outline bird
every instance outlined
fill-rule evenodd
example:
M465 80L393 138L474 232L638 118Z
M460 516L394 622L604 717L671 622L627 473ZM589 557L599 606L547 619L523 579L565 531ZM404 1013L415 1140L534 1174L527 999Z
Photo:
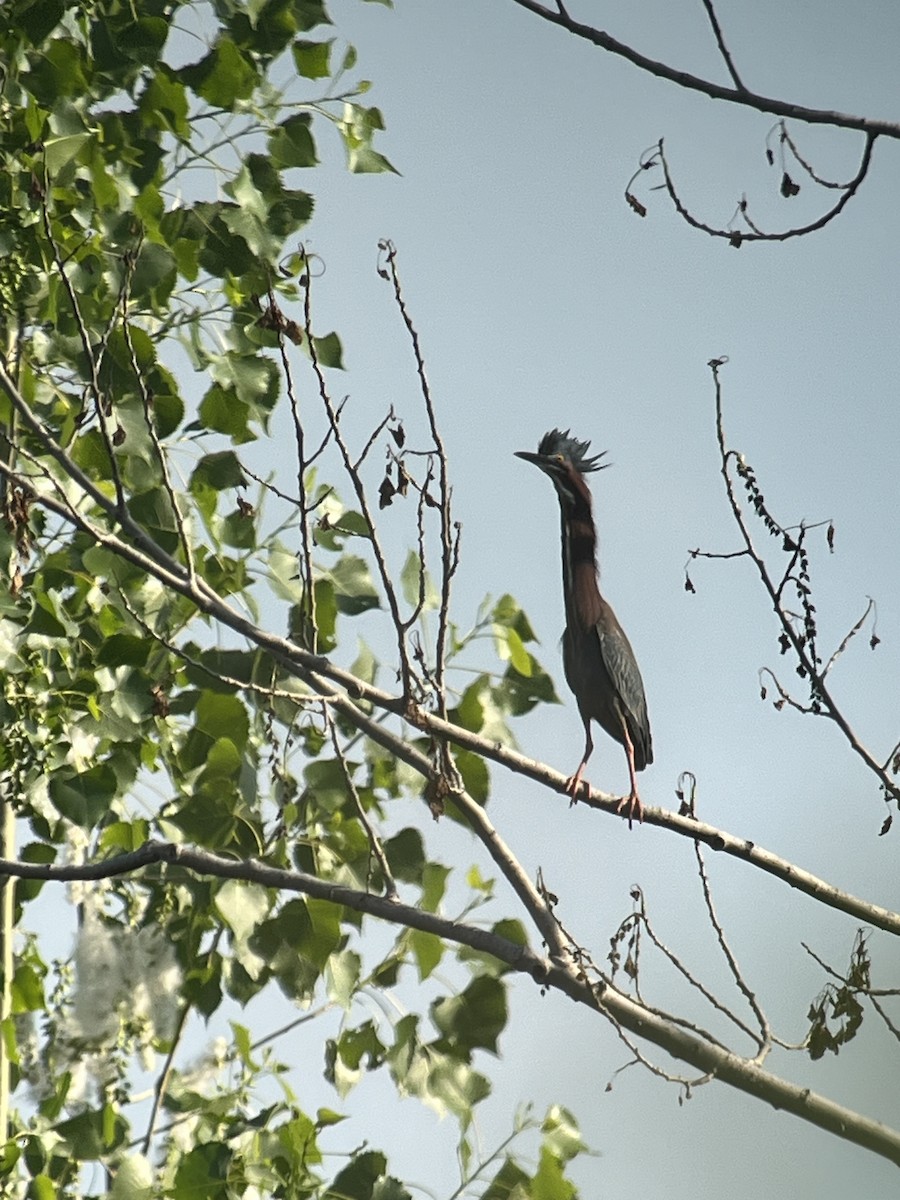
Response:
M607 451L590 456L590 442L577 440L568 430L551 429L540 440L537 452L517 451L516 456L540 468L552 480L558 499L561 517L562 569L566 624L563 639L563 660L565 677L575 697L585 732L584 752L577 770L568 778L565 789L574 805L593 746L590 721L595 720L607 734L624 746L628 761L630 793L619 801L618 812L627 806L629 829L635 816L643 821L643 807L638 792L636 774L653 762L652 741L644 686L634 652L614 612L600 591L596 531L592 510L592 496L585 477L610 465L602 461ZM590 785L584 780L585 795Z

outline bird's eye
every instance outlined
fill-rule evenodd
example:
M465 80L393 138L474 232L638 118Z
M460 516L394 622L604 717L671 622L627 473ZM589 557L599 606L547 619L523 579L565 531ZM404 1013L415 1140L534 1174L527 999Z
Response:
M554 461L561 463L564 462L564 456L560 453L553 455Z

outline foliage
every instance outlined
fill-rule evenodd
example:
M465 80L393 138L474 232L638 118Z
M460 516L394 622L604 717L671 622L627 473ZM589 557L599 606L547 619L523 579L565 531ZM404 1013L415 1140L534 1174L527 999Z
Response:
M420 703L428 703L427 620L440 600L423 566L424 514L437 456L407 502L412 543L394 596L368 512L343 504L330 476L348 466L323 374L343 367L339 335L313 330L308 297L315 266L298 241L314 210L308 171L318 163L317 139L332 125L354 173L393 171L375 144L385 122L354 75L356 51L321 33L330 23L321 0L127 5L13 2L4 9L0 287L4 362L2 555L12 584L0 601L4 798L14 809L23 863L101 863L160 838L374 892L390 887L431 914L450 904L478 908L491 885L430 860L407 800L423 796L423 781L379 741L377 724L362 738L280 654L221 622L227 607L289 633L306 650L343 657L356 677L372 684L379 672L385 607L406 604L404 639L416 634L421 664L402 655ZM548 1115L534 1172L509 1149L492 1172L472 1159L467 1130L490 1086L474 1060L496 1049L507 1018L506 982L493 959L449 951L436 935L400 927L389 944L369 936L370 919L345 906L239 879L208 878L162 867L70 887L81 925L74 961L50 962L29 925L42 885L23 881L14 893L18 946L5 1034L14 1102L1 1169L5 1193L47 1198L96 1193L89 1166L101 1167L113 1197L330 1196L399 1200L410 1193L336 1108L309 1109L284 1079L291 1065L237 1018L254 998L279 992L296 1008L343 1013L321 1066L339 1102L371 1071L459 1122L465 1180L481 1178L490 1195L571 1196L564 1166L582 1147L570 1115ZM509 741L508 719L555 695L527 645L535 636L514 600L486 604L470 631L442 626L448 664L491 633L501 660L458 693L440 691L440 704L468 729ZM368 998L414 979L432 984L428 1013L373 1019ZM372 435L407 480L400 419L391 416ZM481 804L489 798L484 761L462 751L455 766ZM273 486L273 449L282 437L295 447L294 481ZM197 1058L184 1052L185 1033L203 1021L226 1031ZM298 415L301 369L325 399L321 413ZM152 1072L154 1104L137 1102L140 1071ZM344 485L362 485L357 455Z
M512 595L489 599L465 622L450 601L461 547L440 425L391 243L381 244L379 266L411 348L419 409L364 415L333 397L346 362L340 334L319 327L314 302L322 265L301 240L315 209L309 186L323 133L340 139L352 174L394 171L378 146L385 121L355 77L356 51L321 33L330 23L320 0L122 5L14 2L4 10L1 140L0 548L10 583L0 599L3 825L0 1172L5 1194L39 1197L349 1197L394 1200L412 1194L349 1114L349 1097L372 1077L455 1122L460 1181L454 1196L559 1200L575 1195L569 1164L586 1150L571 1112L554 1105L540 1122L522 1109L505 1139L485 1151L475 1129L510 1014L512 973L607 1020L630 1054L685 1095L715 1078L900 1163L900 1135L770 1072L766 1056L786 1049L740 968L715 910L702 845L756 867L853 919L897 934L900 916L849 894L748 841L698 821L689 773L679 783L680 812L648 809L650 822L693 846L706 916L739 1001L724 1002L662 940L638 886L602 963L563 926L558 897L524 871L489 816L492 762L564 793L565 778L515 751L515 719L557 698L528 618ZM869 608L828 658L811 590L815 525L785 526L771 512L753 467L724 440L720 360L712 360L720 466L741 549L689 558L744 557L757 575L807 699L798 699L769 671L776 704L833 722L894 804L898 752L878 762L844 718L829 672L869 619ZM834 971L808 1012L809 1034L795 1049L813 1061L852 1042L869 1007L896 1037L860 934L846 976ZM498 911L494 878L441 861L429 846L432 815L468 828L517 900L515 912ZM314 1022L328 1105L295 1082L289 1038ZM79 925L74 955L55 958L44 920L58 897L64 881ZM660 961L690 998L682 1015L649 1001ZM693 1079L648 1062L643 1043L658 1045L699 1072ZM288 1006L290 1021L259 1031L252 1003ZM584 805L617 814L619 800L588 788Z

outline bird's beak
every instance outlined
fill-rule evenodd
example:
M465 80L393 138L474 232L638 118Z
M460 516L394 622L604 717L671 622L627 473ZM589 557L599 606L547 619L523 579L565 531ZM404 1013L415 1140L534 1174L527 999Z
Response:
M543 469L545 464L544 456L534 452L525 451L514 452L516 456Z

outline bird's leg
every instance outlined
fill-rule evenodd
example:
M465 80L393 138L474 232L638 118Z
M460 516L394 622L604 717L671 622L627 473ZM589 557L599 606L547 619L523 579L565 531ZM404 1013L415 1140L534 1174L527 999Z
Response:
M585 795L589 794L590 786L587 781L582 781L582 775L593 750L593 743L590 730L590 721L583 718L585 731L585 746L582 759L575 773L566 780L565 790L570 796L570 807L577 803L579 786L584 782Z
M621 812L624 806L628 804L628 827L632 829L632 822L635 815L642 824L643 820L643 807L638 793L634 760L634 749L632 741L629 735L624 719L622 725L625 746L628 762L631 789L629 795L622 798L617 806L617 812Z

